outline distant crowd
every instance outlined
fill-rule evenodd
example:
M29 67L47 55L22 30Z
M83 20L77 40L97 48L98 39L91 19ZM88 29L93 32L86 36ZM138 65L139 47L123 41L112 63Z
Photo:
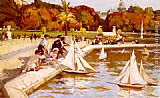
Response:
M101 37L99 37L97 36L94 40L93 39L91 44L94 45L100 45L104 44L104 45L108 44L112 45L113 44L120 44L118 45L123 44L124 44L123 37L118 34L117 33L116 40L114 41L110 41L112 40L107 39L103 42Z

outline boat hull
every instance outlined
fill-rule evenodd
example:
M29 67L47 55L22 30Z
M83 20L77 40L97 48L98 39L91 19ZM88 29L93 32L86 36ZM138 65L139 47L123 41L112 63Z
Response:
M68 70L64 70L63 72L74 74L89 74L89 72L82 71L78 71Z
M143 89L145 87L143 85L139 85L135 84L136 85L129 84L117 83L118 86L123 88L127 88L138 89Z

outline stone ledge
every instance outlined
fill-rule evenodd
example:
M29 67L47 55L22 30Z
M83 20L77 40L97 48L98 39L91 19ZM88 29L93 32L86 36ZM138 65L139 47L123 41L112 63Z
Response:
M90 45L90 47L95 49L102 48L102 46L105 48L124 48L127 47L125 48L129 47L127 48L134 47L146 47L144 46L149 47L160 47L160 44L123 44L119 45L115 44L116 45Z
M61 72L62 72L62 71L65 67L63 66L58 69L47 67L43 69L38 70L40 71L35 71L27 72L27 73L20 76L8 82L4 85L4 89L3 89L5 96L5 97L14 98L28 98L28 95L27 94L31 93L33 91L42 84L44 84L44 83L52 78Z

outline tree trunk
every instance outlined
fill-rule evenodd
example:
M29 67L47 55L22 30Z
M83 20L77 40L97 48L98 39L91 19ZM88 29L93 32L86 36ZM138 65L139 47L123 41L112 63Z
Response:
M64 23L65 31L65 36L67 36L67 22Z

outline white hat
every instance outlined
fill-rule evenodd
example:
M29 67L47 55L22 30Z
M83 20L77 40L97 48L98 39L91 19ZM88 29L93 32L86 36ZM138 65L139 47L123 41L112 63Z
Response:
M59 49L57 48L53 48L52 52L53 51L58 51Z

